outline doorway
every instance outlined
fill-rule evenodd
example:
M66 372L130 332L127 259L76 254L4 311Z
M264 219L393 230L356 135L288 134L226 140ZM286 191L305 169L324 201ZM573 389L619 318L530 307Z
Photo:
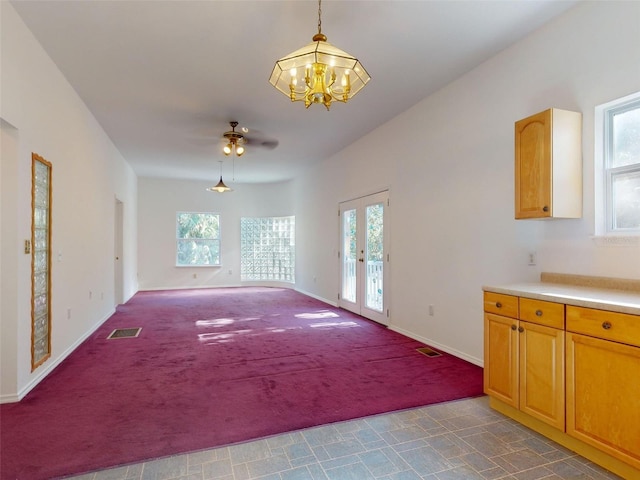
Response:
M123 267L122 262L123 240L123 221L124 217L123 212L123 202L115 198L114 223L114 300L115 306L123 303L124 299L124 292Z
M389 287L389 256L388 252L389 236L389 201L388 190L375 194L340 203L339 207L340 229L340 270L341 278L340 285L339 306L360 315L385 325L389 323L388 293Z

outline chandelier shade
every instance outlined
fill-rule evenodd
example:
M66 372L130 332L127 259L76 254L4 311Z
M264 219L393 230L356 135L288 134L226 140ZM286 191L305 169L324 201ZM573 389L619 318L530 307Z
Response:
M275 65L270 77L270 83L292 101L303 101L307 109L313 103L325 105L328 111L333 100L345 103L361 90L368 83L371 78L358 59L327 42L327 37L321 33L321 11L319 7L318 33L313 36L312 42L305 46L276 61Z

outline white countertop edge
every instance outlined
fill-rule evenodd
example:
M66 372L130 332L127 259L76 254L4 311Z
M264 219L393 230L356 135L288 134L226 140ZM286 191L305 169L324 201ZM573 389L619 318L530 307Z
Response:
M585 287L570 285L538 282L540 283L525 283L500 286L483 286L483 291L510 295L583 307L636 315L640 315L640 294L626 291Z

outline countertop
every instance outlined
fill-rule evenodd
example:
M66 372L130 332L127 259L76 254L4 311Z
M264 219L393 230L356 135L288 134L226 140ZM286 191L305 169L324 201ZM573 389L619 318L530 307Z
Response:
M635 315L640 315L640 291L629 289L606 288L592 285L598 285L598 282L573 282L577 283L586 283L590 286L544 281L528 283L519 283L497 286L488 285L483 287L484 291L517 296L572 305ZM602 281L601 285L610 285Z

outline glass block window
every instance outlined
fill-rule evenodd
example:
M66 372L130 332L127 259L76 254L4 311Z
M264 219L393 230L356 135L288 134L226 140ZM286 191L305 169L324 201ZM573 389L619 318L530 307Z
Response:
M295 283L295 216L286 217L241 218L241 281L277 281Z
M50 249L51 239L51 164L41 157L34 153L32 157L32 236L31 243L32 267L32 335L31 342L32 372L51 356L51 305L50 292L51 270Z
M618 233L628 232L639 233L640 229L640 93L604 110L605 166L604 175L605 179L606 221L608 231Z
M212 213L178 212L176 216L176 266L220 266L220 219L219 214Z

